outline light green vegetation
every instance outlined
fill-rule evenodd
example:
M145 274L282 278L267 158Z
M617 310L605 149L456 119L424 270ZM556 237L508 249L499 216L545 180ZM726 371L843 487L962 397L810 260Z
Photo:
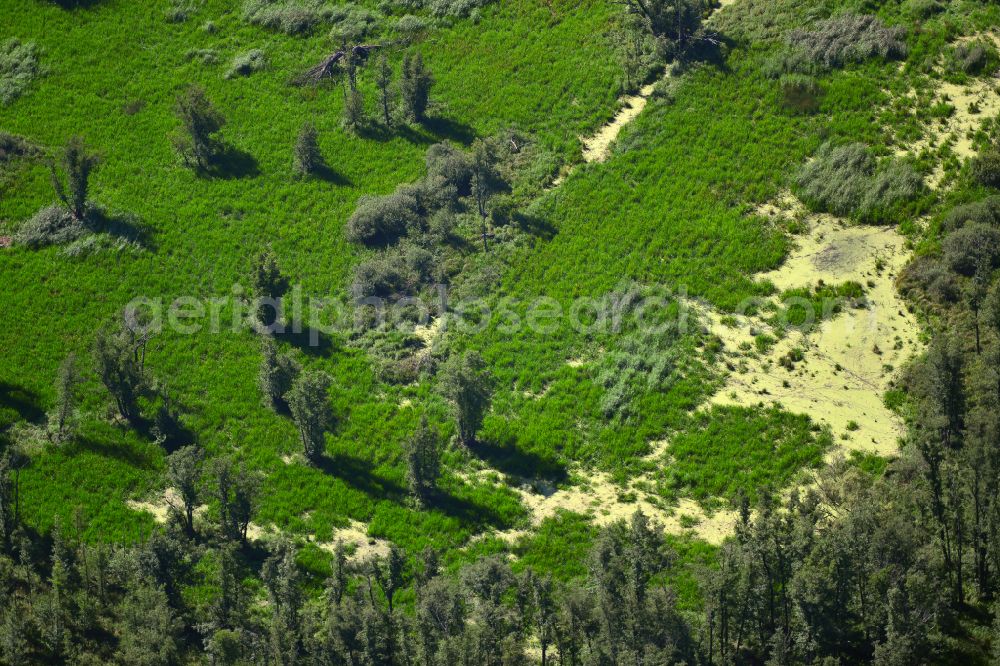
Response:
M516 0L483 7L478 20L455 18L434 23L416 45L436 81L427 123L351 134L341 129L342 90L338 85L293 86L290 81L337 48L326 27L298 36L250 24L232 3L206 0L177 22L165 19L169 4L141 13L123 0L108 0L69 10L47 2L18 7L12 37L37 44L48 72L5 112L2 127L51 150L78 133L103 157L90 197L113 217L131 214L146 231L145 247L65 255L62 248L1 250L7 324L0 333L3 422L39 420L55 399L51 381L66 352L88 358L94 332L133 298L225 297L247 276L252 256L270 244L285 273L308 294L344 295L354 266L371 252L346 242L342 229L361 195L381 195L423 176L425 149L441 139L463 144L514 125L562 163L579 161L580 139L615 113L620 75L602 35L618 5L601 1L538 3ZM232 453L267 477L257 522L324 540L351 518L409 550L458 546L482 531L528 526L526 513L513 491L458 475L472 454L511 477L542 477L564 484L574 463L611 470L624 481L655 442L673 436L660 490L668 499L687 494L706 501L787 483L802 466L815 463L828 440L803 417L762 409L695 411L720 383L715 348L694 319L685 332L652 336L628 326L620 333L574 331L564 317L551 333L447 332L443 348L480 350L497 382L494 403L471 454L452 449L446 454L442 501L424 511L408 500L402 446L425 411L447 437L453 434L445 403L428 377L402 387L382 380L375 357L334 333L313 349L293 335L279 340L308 369L329 372L336 428L328 435L326 465L311 469L298 459L298 438L291 420L264 407L256 386L260 343L250 331L159 335L151 344L146 365L175 395L185 425L211 454ZM864 144L884 156L903 128L920 123L891 101L918 76L926 36L911 46L907 72L877 60L818 75L819 97L813 114L785 108L781 82L764 74L764 63L781 45L780 30L738 18L763 11L761 3L739 3L717 24L732 44L664 83L603 164L579 165L562 184L523 208L512 226L499 228L491 255L465 251L457 293L503 300L524 320L530 300L547 295L568 310L574 297L606 298L636 288L653 295L694 299L731 312L745 299L774 292L753 274L779 266L788 249L785 232L748 212L792 183L797 170L826 142ZM83 387L86 422L81 443L36 453L22 475L28 524L46 530L57 514L68 525L77 506L88 538L133 539L152 526L148 515L126 509L123 500L154 496L162 489L163 454L152 442L108 421L106 399L92 375ZM226 158L214 177L183 169L170 144L176 96L189 83L199 83L225 118ZM0 227L5 235L54 199L44 165L24 161L1 176ZM314 124L329 177L294 178L293 146L305 121ZM579 574L579 563L558 563L550 547L534 541L516 548L523 557L566 577ZM267 65L247 76L225 77L230 63L258 49ZM555 528L582 553L586 527L566 518ZM804 20L800 3L778 3L778 26ZM372 66L358 77L371 115L377 110ZM489 551L498 545L486 538L469 546ZM681 307L672 300L665 316L676 317Z

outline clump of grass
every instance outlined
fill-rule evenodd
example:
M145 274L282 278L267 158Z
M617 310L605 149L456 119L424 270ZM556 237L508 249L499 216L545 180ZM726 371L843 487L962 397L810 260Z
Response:
M38 49L33 42L23 43L14 37L0 44L0 103L8 105L21 96L31 83L41 73L38 57Z
M263 52L259 49L254 49L245 53L237 55L234 59L231 67L227 74L227 78L234 78L240 76L248 76L265 68L267 64L267 59Z
M219 59L217 51L215 49L207 48L201 49L191 49L185 52L185 58L190 61L193 60L198 60L204 65L214 65L218 63Z
M864 144L856 143L838 146L826 142L818 151L814 160L803 167L796 180L797 194L810 209L851 218L864 223L889 223L899 221L906 210L906 205L917 199L925 191L922 179L909 163L896 159L890 159L879 162Z
M860 63L875 58L886 60L900 59L906 57L907 51L902 29L886 27L877 17L867 15L845 14L819 22L813 30L796 29L789 34L786 49L780 52L766 67L773 77L788 73L812 74L825 72L843 67L850 63Z
M955 45L947 51L945 69L949 72L955 74L962 74L974 76L994 72L1000 63L1000 55L994 45L983 39L977 39L973 41Z
M38 248L50 245L58 245L65 244L78 239L88 232L86 226L72 215L62 206L53 205L42 209L20 227L13 238L17 243L30 248Z
M776 316L776 323L798 327L805 325L814 324L833 317L843 311L844 307L858 307L864 304L864 288L859 282L848 281L838 285L829 285L821 282L814 287L805 287L786 290L781 296L782 308Z
M377 31L379 27L378 19L372 12L365 8L350 3L334 6L334 8L326 15L326 21L334 24L330 34L331 39L336 43L357 41L368 35Z

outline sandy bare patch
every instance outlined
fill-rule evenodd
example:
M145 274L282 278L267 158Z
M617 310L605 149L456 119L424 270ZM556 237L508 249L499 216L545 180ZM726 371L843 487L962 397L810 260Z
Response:
M885 405L882 398L902 365L920 350L919 327L895 288L895 279L908 260L903 238L889 227L848 226L830 215L805 215L809 231L779 269L757 276L774 284L779 290L816 285L821 280L830 285L852 280L864 284L867 308L849 309L806 332L791 330L768 351L761 353L752 346L758 333L773 334L770 326L757 317L736 317L736 326L726 326L718 313L706 309L702 314L711 324L712 331L722 339L735 370L730 373L724 388L712 397L710 404L755 405L761 403L779 403L789 411L803 413L831 427L839 446L830 455L843 450L860 450L886 455L895 454L904 425ZM795 348L805 355L790 371L777 362ZM778 207L782 211L802 214L800 210Z
M936 101L949 103L955 109L949 117L933 120L927 130L927 136L920 141L897 147L897 155L918 155L925 150L937 148L950 143L952 152L961 160L975 156L972 137L985 119L995 117L1000 111L1000 95L998 91L998 80L993 77L973 80L963 85L937 81ZM927 180L930 187L938 188L944 176L943 166L938 164ZM996 35L989 34L989 38L996 41Z
M169 487L164 490L162 495L151 500L145 501L127 500L126 504L130 508L137 511L149 512L157 523L164 524L168 521L171 511L183 512L184 503L179 493L175 488ZM208 510L206 505L195 507L194 514L196 518Z
M373 557L383 558L389 555L390 543L385 540L369 536L367 525L359 521L352 520L348 526L334 529L331 541L323 542L316 542L316 545L327 552L334 553L339 543L343 544L350 550L353 546L353 553L347 558L351 561L362 561Z
M625 125L633 121L643 110L657 83L652 83L641 88L638 94L623 97L621 101L622 108L608 123L603 126L592 136L581 139L583 145L582 154L584 162L602 162L609 156L611 146Z
M650 501L642 492L618 485L605 472L587 473L585 484L541 491L524 486L516 489L524 506L531 511L532 527L537 528L545 519L553 517L560 511L570 511L589 516L596 526L605 526L620 520L627 520L639 509L671 534L689 534L713 544L718 544L731 533L737 519L736 512L721 510L709 514L693 500L682 498L676 507L664 508ZM497 531L496 536L508 542L514 542L531 532L528 530ZM647 481L646 475L640 475L632 483Z

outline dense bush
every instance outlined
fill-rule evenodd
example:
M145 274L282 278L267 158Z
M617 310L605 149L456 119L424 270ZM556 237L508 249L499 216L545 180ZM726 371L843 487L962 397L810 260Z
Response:
M81 237L89 231L82 221L75 218L68 210L61 206L54 205L42 209L20 227L14 236L15 242L30 248L36 248L51 245L65 244Z
M996 48L991 44L982 40L978 40L970 42L959 44L950 49L947 56L946 68L952 72L976 75L993 71L1000 61Z
M909 164L892 159L880 164L863 144L849 144L837 147L829 143L821 146L814 159L802 169L796 181L800 197L811 209L857 219L864 222L883 223L894 221L899 214L900 207L918 196L923 188L922 179Z
M987 187L1000 188L1000 150L994 149L989 149L976 157L970 162L971 175L977 182Z
M233 78L239 76L247 76L266 67L267 61L263 52L259 49L254 49L244 53L240 54L235 57L231 67L227 74L227 78Z
M439 178L456 189L459 195L466 196L471 192L470 187L472 176L472 163L469 155L447 143L440 143L430 146L425 157L428 178Z
M429 0L427 6L433 16L442 17L454 17L463 18L472 15L474 11L486 6L492 2L492 0Z
M942 241L942 248L945 259L953 271L970 277L980 269L990 271L998 267L998 259L1000 259L1000 229L980 223L970 223L950 234Z
M363 7L349 3L335 6L325 15L326 21L334 24L330 34L331 39L336 43L347 42L354 42L360 40L364 37L377 31L378 27L378 21L375 15Z
M280 31L291 35L307 33L315 28L324 18L324 13L330 9L321 0L247 0L243 6L243 14L247 21L256 25Z
M351 293L354 298L383 297L414 294L421 285L430 282L437 270L436 258L431 251L412 243L406 243L381 253L375 257L359 264L355 267Z
M845 14L818 23L813 30L794 30L789 35L786 49L780 52L767 66L769 73L776 77L784 73L818 73L842 67L850 63L859 63L877 57L887 60L904 58L907 52L902 29L887 27L874 16Z
M975 202L958 206L947 213L942 220L941 226L943 231L950 232L957 230L969 223L977 223L1000 226L1000 196L992 196Z
M407 230L420 225L419 205L416 198L411 192L398 191L390 195L378 197L364 196L359 200L357 207L348 222L345 231L348 240L359 243L372 244L380 244L389 243L406 234Z
M6 105L11 103L18 98L40 72L37 49L34 43L22 43L18 39L12 38L0 44L0 103Z

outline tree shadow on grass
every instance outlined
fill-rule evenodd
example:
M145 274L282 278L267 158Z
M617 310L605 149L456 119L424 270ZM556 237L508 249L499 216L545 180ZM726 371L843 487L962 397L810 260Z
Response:
M150 450L144 447L142 451L134 445L108 442L86 437L79 437L64 448L69 456L83 452L89 452L105 457L114 459L140 469L152 469L156 465Z
M261 174L258 161L249 153L227 144L223 149L202 172L206 176L213 178L227 179L253 178Z
M50 2L64 10L83 9L90 8L100 3L102 0L50 0Z
M40 405L40 399L37 393L25 387L9 383L4 381L0 381L0 408L6 408L14 411L20 419L35 423L39 422L45 417L45 411ZM4 425L0 419L0 426Z
M296 332L290 327L286 327L283 332L274 331L273 336L276 340L288 343L310 356L327 357L334 351L334 342L332 337L327 333L311 328L303 328Z
M547 219L535 214L517 211L512 215L512 219L523 232L547 240L551 240L558 232L555 226Z
M482 460L502 473L508 475L522 477L528 479L540 479L555 483L564 482L568 477L568 471L565 465L551 458L546 458L534 453L521 450L513 446L501 446L477 441L469 446L470 451Z
M463 525L480 530L486 527L493 527L499 529L508 529L515 526L503 518L493 507L482 504L441 491L439 491L429 499L428 508L439 510L443 513L460 521Z
M353 185L352 180L336 171L325 163L320 163L311 175L315 178L334 185L343 186L348 186Z
M99 208L93 208L89 213L88 222L95 232L104 233L116 240L131 244L149 250L154 250L153 233L152 228L145 224L135 215L131 214L111 213Z
M423 126L434 135L440 139L448 139L466 146L470 146L476 137L475 131L470 125L448 118L440 116L426 118L423 122Z
M377 473L372 462L359 458L339 454L332 456L324 456L317 467L326 474L339 478L352 487L372 497L400 502L406 499L409 491L400 484Z

